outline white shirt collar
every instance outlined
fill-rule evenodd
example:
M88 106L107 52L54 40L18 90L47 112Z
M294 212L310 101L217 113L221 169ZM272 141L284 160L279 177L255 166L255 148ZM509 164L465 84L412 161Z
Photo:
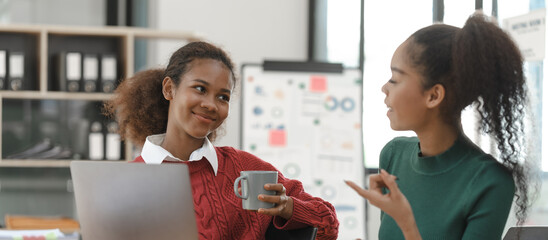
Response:
M164 160L175 161L184 161L175 157L165 149L161 145L165 138L165 132L164 134L160 134L148 136L142 149L141 156L146 164L161 164ZM197 161L202 159L202 157L205 157L213 168L215 175L217 174L218 168L218 160L217 155L215 149L212 144L206 136L204 143L201 148L195 150L191 153L189 161Z

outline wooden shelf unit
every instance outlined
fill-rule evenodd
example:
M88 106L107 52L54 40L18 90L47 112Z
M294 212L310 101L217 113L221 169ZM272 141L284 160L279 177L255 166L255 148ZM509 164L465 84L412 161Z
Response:
M37 67L37 72L36 77L30 76L26 76L27 80L32 81L37 86L37 90L10 91L12 90L0 90L0 121L2 121L4 99L39 100L68 100L101 101L107 100L114 95L111 93L101 93L69 92L53 91L49 89L51 78L49 73L50 69L49 50L51 42L47 42L53 37L76 37L113 38L120 42L120 65L121 78L126 78L134 74L135 55L134 53L135 41L139 39L164 40L183 40L189 42L205 39L199 34L191 32L177 31L155 30L143 28L106 26L104 27L86 27L47 25L0 25L0 40L6 36L14 35L21 36L36 40L35 47L36 57L27 61L34 61ZM0 167L68 167L73 159L51 160L53 159L2 159L2 148L0 147ZM132 160L132 152L133 146L129 143L125 143L125 161ZM3 127L3 121L0 125L0 132ZM2 137L0 134L0 146L2 143Z

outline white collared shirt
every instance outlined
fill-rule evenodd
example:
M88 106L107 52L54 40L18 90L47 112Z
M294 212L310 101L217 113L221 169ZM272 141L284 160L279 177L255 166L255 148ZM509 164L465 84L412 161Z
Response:
M175 157L160 145L163 143L166 133L148 136L142 149L141 156L146 164L161 164L164 160L173 161L185 161ZM217 174L218 168L218 160L217 155L215 149L212 144L206 136L204 143L201 148L195 150L191 153L189 161L197 161L202 159L202 157L205 157L213 168L215 175Z

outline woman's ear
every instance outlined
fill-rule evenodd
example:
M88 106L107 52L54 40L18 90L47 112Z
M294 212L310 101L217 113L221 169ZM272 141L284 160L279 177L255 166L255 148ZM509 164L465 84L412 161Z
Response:
M437 107L441 104L445 97L445 88L443 85L439 84L435 84L435 85L428 90L427 90L426 94L427 94L426 102L426 106L429 108L433 108Z
M173 98L173 92L172 92L174 88L173 87L174 84L171 78L169 77L165 77L162 83L162 91L165 99L168 100L172 100Z

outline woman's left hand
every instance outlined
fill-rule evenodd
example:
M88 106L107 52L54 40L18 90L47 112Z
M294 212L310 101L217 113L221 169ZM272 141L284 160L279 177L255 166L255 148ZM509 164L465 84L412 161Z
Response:
M263 208L258 209L258 213L266 215L275 216L279 216L287 220L291 218L293 211L293 199L286 195L286 191L285 187L281 184L265 184L264 189L270 191L276 191L278 195L268 195L260 194L258 197L259 200L265 202L273 203L276 205L272 208L267 209Z
M360 195L369 201L373 205L378 207L383 211L394 219L404 234L405 239L422 239L414 218L411 206L404 194L400 190L396 181L396 176L390 174L384 170L382 168L380 174L370 175L369 185L369 189L364 189L351 181L344 181ZM387 194L383 193L383 188L387 188L389 191Z

